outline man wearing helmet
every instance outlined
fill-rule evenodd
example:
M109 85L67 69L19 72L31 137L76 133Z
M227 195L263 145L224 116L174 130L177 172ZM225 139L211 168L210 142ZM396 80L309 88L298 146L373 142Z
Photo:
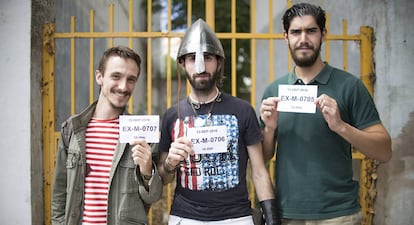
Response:
M252 212L246 182L246 171L248 159L251 163L252 178L267 224L279 224L274 197L273 188L263 159L261 142L262 136L254 110L247 101L242 100L222 92L219 88L223 81L224 52L221 44L215 34L202 19L198 19L187 31L178 51L177 61L184 69L191 86L191 91L188 97L166 111L163 117L159 147L160 154L159 171L165 184L172 182L176 176L176 187L170 215L169 224L193 225L202 224L226 224L253 225ZM194 136L194 130L203 135ZM214 130L213 134L202 133Z

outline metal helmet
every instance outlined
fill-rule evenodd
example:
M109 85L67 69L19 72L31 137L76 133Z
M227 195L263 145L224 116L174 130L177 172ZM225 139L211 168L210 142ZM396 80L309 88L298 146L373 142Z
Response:
M216 55L220 57L225 58L224 51L221 43L214 32L210 28L204 20L200 19L193 23L186 33L182 41L178 50L177 59L180 63L183 56L191 53L195 53L195 68L197 73L201 73L205 71L204 60L204 53L208 53Z

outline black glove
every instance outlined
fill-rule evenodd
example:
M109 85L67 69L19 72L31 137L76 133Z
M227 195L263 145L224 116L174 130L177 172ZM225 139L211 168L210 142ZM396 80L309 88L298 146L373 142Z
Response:
M269 199L260 202L261 207L264 217L266 224L267 225L281 225L281 221L279 216L278 213L278 208L275 199Z

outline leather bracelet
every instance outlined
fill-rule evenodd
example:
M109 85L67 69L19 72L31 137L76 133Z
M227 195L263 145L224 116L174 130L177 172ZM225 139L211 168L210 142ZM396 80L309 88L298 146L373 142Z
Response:
M151 175L146 175L141 173L141 177L144 179L142 180L149 181L155 173L154 168L152 168L151 173Z
M164 161L163 165L164 171L168 173L169 174L175 174L177 167L174 167L174 169L169 169L166 164L168 163L165 161Z

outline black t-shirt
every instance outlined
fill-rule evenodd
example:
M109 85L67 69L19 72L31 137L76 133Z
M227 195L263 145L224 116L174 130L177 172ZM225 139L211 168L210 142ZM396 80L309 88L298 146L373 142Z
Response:
M215 126L225 125L227 130L227 153L219 153L197 154L180 163L177 174L177 185L171 211L172 215L204 221L210 221L234 218L251 215L250 203L246 183L246 172L248 157L246 146L261 142L262 136L255 112L248 102L223 93L220 97L221 101L201 105L200 109L194 111L187 99L181 100L179 110L176 105L167 110L163 117L159 147L160 152L168 152L171 143L176 137L185 136L187 129L192 127ZM182 116L178 120L178 110Z

